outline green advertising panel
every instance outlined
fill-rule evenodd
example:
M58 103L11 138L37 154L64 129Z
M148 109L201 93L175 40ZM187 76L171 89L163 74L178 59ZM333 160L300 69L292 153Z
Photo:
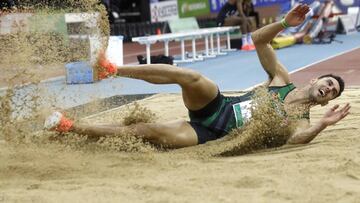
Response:
M210 13L210 9L209 0L178 0L178 6L179 14L180 18L187 17L194 17L208 14Z
M60 13L61 14L37 14L33 15L30 19L30 31L35 32L41 32L45 33L50 32L55 32L61 34L66 37L67 35L67 27L65 22L65 18L64 14Z

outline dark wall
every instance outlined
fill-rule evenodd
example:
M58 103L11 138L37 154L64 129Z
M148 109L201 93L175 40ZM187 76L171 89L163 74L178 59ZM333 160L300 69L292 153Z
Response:
M120 18L124 19L126 23L127 22L145 22L150 21L150 11L149 0L111 0L111 6L110 10L116 11L116 12L120 14Z
M12 0L0 0L0 8L10 8L14 6L15 6L15 2Z

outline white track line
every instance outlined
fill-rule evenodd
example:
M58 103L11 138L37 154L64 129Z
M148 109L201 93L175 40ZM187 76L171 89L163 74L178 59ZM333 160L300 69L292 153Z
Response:
M310 64L295 70L289 73L292 74L307 68L310 66L315 65L315 64L323 62L332 58L334 58L338 56L343 55L347 53L355 50L360 48L360 46L356 47L352 49L342 52L338 54L336 54L332 56L326 58Z
M57 76L55 77L54 77L46 79L40 81L40 83L45 83L52 82L60 80L63 80L67 77L65 76ZM138 53L128 54L123 56L125 59L125 57L129 57L136 56L140 54L144 54L146 52L140 52L142 53ZM135 65L133 66L138 65L140 64L137 62L133 62L131 63L123 64L128 66ZM163 48L160 48L152 50L152 52L163 52ZM8 89L7 85L6 87L1 87L0 90L0 94ZM29 82L29 83L22 84L20 85L16 85L16 87L21 87L26 86L31 84L33 84ZM169 51L179 49L179 47L171 47L173 48L169 48ZM190 44L184 46L187 48L191 48L192 45ZM202 42L198 42L197 45L201 45L205 43ZM200 50L200 52L204 51L206 50ZM222 46L223 49L226 46ZM224 41L223 39L222 41Z
M54 77L42 80L38 83L39 84L52 82L60 80L65 79L65 76L57 76L55 77ZM34 84L36 85L37 83L34 83L29 82L22 84L13 86L17 88L23 87ZM10 87L3 87L1 88L0 89L0 93L2 93L2 92L7 90Z
M338 56L343 55L350 52L360 48L360 46L359 46L352 49L345 51L342 52L328 57L312 63L297 69L293 71L289 72L289 74L292 74L298 72L316 64L323 62L330 59L334 58ZM240 90L241 91L249 91L258 86L264 83L265 82L263 82L252 86L244 90ZM229 92L238 92L239 90L229 90ZM228 92L227 90L226 92Z

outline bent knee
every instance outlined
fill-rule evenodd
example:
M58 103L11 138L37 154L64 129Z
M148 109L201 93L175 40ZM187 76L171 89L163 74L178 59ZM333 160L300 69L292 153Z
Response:
M198 141L197 142L197 137L192 136L191 134L181 133L177 132L179 133L173 134L164 134L157 136L156 142L159 144L163 145L164 147L175 148L179 148L192 146L197 145Z
M174 121L176 122L171 122L164 124L143 124L147 132L147 140L154 144L158 144L166 147L175 148L190 146L197 145L197 137L195 132L192 128L186 121L180 122Z

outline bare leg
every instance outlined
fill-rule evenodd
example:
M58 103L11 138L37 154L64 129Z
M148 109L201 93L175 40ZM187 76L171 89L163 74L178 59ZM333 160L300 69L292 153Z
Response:
M207 78L196 72L192 70L184 68L180 68L175 66L164 64L149 64L151 65L131 66L122 66L118 68L118 74L121 76L138 79L144 80L151 83L158 84L177 84L181 86L184 103L187 108L191 110L198 110L202 108L212 101L217 95L218 89L215 83Z
M224 22L224 26L240 26L241 32L243 34L247 34L249 32L248 28L248 24L246 19L236 16L229 16L231 17L227 17Z
M210 80L196 72L189 69L183 69L175 66L163 64L149 64L151 65L133 66L123 66L118 68L118 75L137 79L141 79L148 82L156 84L177 84L181 86L182 90L184 103L189 110L197 110L202 108L213 100L217 96L218 90L217 86ZM91 139L99 139L99 137L120 135L123 133L134 133L136 137L141 137L152 143L162 145L173 148L177 148L191 146L198 144L197 134L190 124L185 121L175 121L162 124L152 123L141 123L129 126L105 125L87 125L75 123L69 131L79 134L87 135Z
M78 134L87 135L89 139L99 139L100 137L121 135L123 134L134 133L136 137L140 137L154 144L157 144L172 148L177 148L191 146L196 145L198 142L196 133L189 123L185 121L173 121L162 124L146 123L142 123L136 124L129 126L119 126L115 125L111 126L107 125L89 125L79 124L75 123L70 131Z

